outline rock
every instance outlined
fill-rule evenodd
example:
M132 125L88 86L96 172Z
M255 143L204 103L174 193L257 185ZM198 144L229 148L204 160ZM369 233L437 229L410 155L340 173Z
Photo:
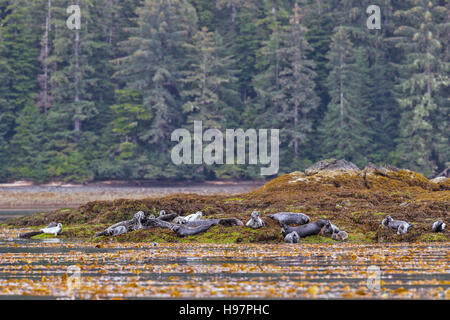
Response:
M330 160L326 160L320 161L311 166L305 170L305 174L306 176L310 176L318 173L322 171L360 171L360 170L356 165L351 162L345 160L341 160L331 159Z
M435 178L443 177L448 178L450 178L450 167L447 168L442 171L442 172L437 175L436 176Z
M440 183L448 179L450 179L444 176L440 176L430 180L431 182L439 184Z
M407 233L409 227L411 227L411 225L405 221L395 220L390 216L388 216L382 220L382 225L391 229L398 232L397 233L398 235Z
M296 234L298 233L294 231L286 235L285 239L284 239L286 243L298 243L298 242L300 238L298 234Z
M432 227L432 231L435 232L441 232L445 229L446 225L440 218L439 220L433 223Z
M258 212L257 211L253 211L251 215L251 219L245 225L254 229L257 229L262 227L265 226L265 222L261 219Z
M398 172L400 169L394 166L389 165L383 166L377 166L371 163L363 169L363 173L366 174L374 174L383 176L388 177L390 172Z

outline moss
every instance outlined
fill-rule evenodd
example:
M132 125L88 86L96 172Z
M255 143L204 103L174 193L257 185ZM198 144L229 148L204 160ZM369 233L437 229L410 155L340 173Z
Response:
M33 236L32 239L42 239L55 238L59 238L57 237L56 237L52 234L38 234L40 235Z
M236 202L234 201L240 202L244 200L243 198L231 198L223 200L225 203L228 202Z
M449 239L447 235L443 233L426 233L428 234L421 235L418 239L418 241L423 242L445 242L449 241Z
M325 237L316 235L314 236L310 236L305 238L301 238L299 241L299 243L333 243L337 242L332 239L327 237Z

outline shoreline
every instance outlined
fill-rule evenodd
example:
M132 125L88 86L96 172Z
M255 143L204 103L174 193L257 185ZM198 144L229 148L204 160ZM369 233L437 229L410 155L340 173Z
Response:
M7 226L15 228L43 228L51 222L63 223L62 238L96 242L114 241L121 242L216 243L284 243L280 222L271 219L269 215L279 212L303 213L310 217L310 221L327 220L347 233L349 243L448 242L450 238L449 227L438 233L432 231L432 225L439 219L450 225L450 179L442 179L437 182L429 180L420 174L409 170L372 166L361 170L346 161L329 162L323 161L302 172L295 172L278 177L258 188L239 189L241 185L232 187L226 195L222 186L216 187L202 185L203 189L171 187L158 189L166 192L150 193L144 188L142 193L136 193L136 189L132 189L132 193L119 195L109 192L88 194L94 201L88 201L76 208L65 208L50 212L36 214L6 221ZM232 220L239 223L212 224L198 232L178 234L171 226L151 222L147 230L131 228L114 237L94 236L114 224L132 219L136 212L142 211L145 217L157 216L161 209L172 215L187 216L199 211L203 213L201 219ZM389 216L412 225L406 234L400 234L381 225L382 220ZM265 225L257 230L246 226L253 211L258 211ZM301 243L336 243L330 238L316 234L302 239ZM65 206L70 203L69 198L82 195L66 192ZM45 198L48 204L50 192Z

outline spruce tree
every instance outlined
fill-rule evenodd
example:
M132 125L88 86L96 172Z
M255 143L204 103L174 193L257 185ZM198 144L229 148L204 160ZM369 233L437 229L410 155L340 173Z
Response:
M281 131L284 141L289 141L289 146L293 147L294 159L300 160L300 148L305 145L312 131L312 127L313 121L310 114L318 107L319 100L315 92L315 81L316 74L314 70L315 64L308 56L312 49L305 37L307 30L302 24L302 13L296 3L293 10L293 14L290 19L290 24L284 31L282 35L282 46L279 50L281 62L283 66L279 75L280 89L279 93L275 94L275 104L279 110L278 116L280 120Z
M121 44L122 49L127 52L127 56L114 60L119 65L116 76L127 83L127 88L141 91L143 98L143 103L148 112L152 113L154 117L151 125L143 134L142 139L148 143L157 145L161 150L166 151L172 130L182 124L180 90L180 81L186 62L184 45L189 42L196 29L197 21L195 11L186 0L171 0L167 1L153 0L147 0L137 9L138 19L138 27L131 29L132 36Z
M342 27L338 27L333 37L328 56L330 72L328 83L331 100L324 118L319 129L322 136L322 145L323 155L326 157L344 158L357 164L364 165L367 161L367 156L365 152L370 143L370 130L365 122L367 118L367 98L359 94L363 92L365 83L364 79L368 76L367 71L367 57L362 49L355 51L347 33Z
M224 51L218 42L221 40L219 34L210 32L204 26L193 38L193 44L187 44L186 48L192 52L187 56L190 61L190 68L184 72L185 77L182 81L186 89L181 93L187 100L183 106L184 113L188 115L187 123L191 124L195 121L202 120L204 128L221 128L226 125L226 115L230 113L230 106L228 106L222 94L224 87L234 81L232 66L233 61L231 57L224 55ZM229 95L233 95L232 88L226 92Z
M445 60L443 41L439 34L445 30L449 12L443 7L435 4L439 1L421 0L407 2L411 5L405 10L399 10L394 14L399 18L400 26L395 30L397 46L405 52L405 60L398 66L401 78L399 89L398 101L402 111L400 123L400 138L398 142L398 151L403 162L408 168L430 175L443 165L442 161L449 161L435 155L442 154L449 154L448 129L441 126L441 119L448 119L449 110L448 97L448 86L449 62ZM447 101L439 96L446 91Z

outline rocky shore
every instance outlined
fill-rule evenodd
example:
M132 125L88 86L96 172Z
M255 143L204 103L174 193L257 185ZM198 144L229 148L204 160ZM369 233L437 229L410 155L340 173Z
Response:
M347 161L333 159L319 162L302 172L295 172L281 176L250 192L233 195L210 195L180 194L140 199L118 199L110 201L95 201L89 202L75 209L64 209L24 217L8 221L2 226L8 228L27 228L28 231L41 228L54 221L64 224L63 230L59 238L98 242L112 241L149 242L249 243L284 243L284 238L279 223L268 216L278 212L294 212L307 214L312 221L327 220L348 233L348 242L354 243L450 241L448 228L438 233L432 231L431 227L435 221L441 219L448 224L450 209L450 179L445 177L430 180L418 173L389 166L381 167L372 165L362 169ZM166 228L154 228L129 232L112 237L96 236L111 225L126 220L132 219L136 212L141 211L147 216L159 213L160 209L170 214L185 216L201 211L203 215L202 219L239 219L244 225L225 226L220 224L213 225L204 232L181 237L176 233ZM398 234L380 224L386 216L390 216L395 220L407 221L411 226L405 234ZM260 217L264 223L263 227L255 229L245 225L254 211L258 211ZM333 238L317 235L300 238L299 243L334 242Z

